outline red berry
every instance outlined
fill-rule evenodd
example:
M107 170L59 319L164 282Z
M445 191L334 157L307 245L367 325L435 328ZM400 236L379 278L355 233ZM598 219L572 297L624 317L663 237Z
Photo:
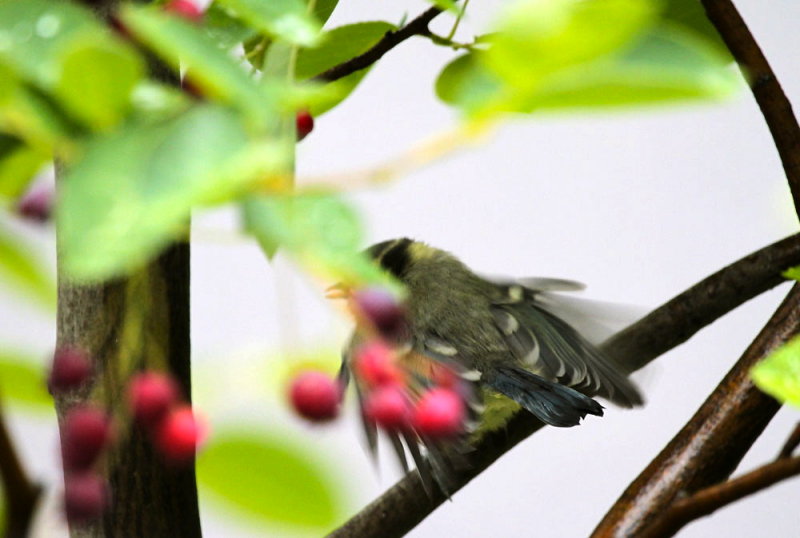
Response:
M200 22L203 18L203 10L190 0L172 0L166 4L165 9L167 12L171 12L192 22Z
M65 481L64 506L67 518L71 524L81 524L97 518L101 515L108 504L109 495L106 483L100 476L88 473L67 474Z
M431 379L436 385L440 387L452 389L457 387L461 380L453 370L453 369L445 365L438 363L432 364L431 373Z
M64 420L62 442L62 456L64 468L68 470L84 470L92 466L97 460L103 450L111 440L112 436L110 419L107 414L98 408L86 405L74 408L68 411Z
M403 381L403 375L399 368L394 364L394 352L387 346L378 340L374 340L361 347L356 350L354 360L356 373L363 382L370 386L377 386L395 384L401 384Z
M162 455L169 463L182 464L191 461L195 455L197 448L204 436L204 427L195 416L191 407L186 404L172 410L158 425L154 441L157 448Z
M391 293L382 288L370 288L356 292L352 297L359 312L368 322L372 324L381 336L389 340L398 339L404 335L406 327L406 321L405 310Z
M341 388L338 382L322 372L316 371L306 371L295 378L290 387L290 400L296 412L308 420L317 421L324 421L332 419L338 415L341 396Z
M128 386L128 398L135 420L146 427L154 427L178 401L180 395L180 391L177 384L171 376L156 372L148 371L135 375Z
M18 200L16 211L19 216L33 222L40 223L44 223L49 220L52 212L54 191L51 187L39 186L31 189Z
M423 394L414 411L414 426L422 434L431 437L447 437L462 432L465 415L465 407L462 398L452 390L444 388L435 388Z
M397 386L385 386L378 388L367 396L364 405L364 411L365 415L379 425L387 430L398 430L406 428L409 425L411 416L411 407L407 396L403 390Z
M297 140L300 141L304 139L314 128L314 120L310 113L306 110L301 110L296 115L296 122Z
M54 356L51 371L48 382L51 392L56 393L62 392L76 388L85 383L91 375L92 371L92 365L87 353L79 349L66 347L56 350Z

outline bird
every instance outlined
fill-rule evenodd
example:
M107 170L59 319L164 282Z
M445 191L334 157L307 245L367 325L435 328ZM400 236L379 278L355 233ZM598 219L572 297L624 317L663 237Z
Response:
M483 434L503 427L514 413L521 409L532 414L544 424L559 427L575 427L588 415L603 416L603 406L593 398L601 397L619 406L629 408L644 404L641 393L617 363L559 315L557 292L581 289L581 284L555 279L497 279L478 275L448 252L408 238L399 238L376 243L364 251L369 258L404 287L404 329L391 336L401 364L415 372L413 378L425 385L427 372L419 367L421 357L431 365L442 364L452 369L471 390L462 391L469 404L471 416L467 439L459 438L463 448L455 451L440 443L408 431L387 433L405 468L405 448L409 450L428 488L435 480L443 490L447 489L448 462L444 455L464 451L463 445L473 443ZM352 374L354 349L367 337L357 326L343 353L340 377L346 385ZM371 450L375 450L376 427L365 418L364 425ZM363 391L356 382L356 389L362 401Z

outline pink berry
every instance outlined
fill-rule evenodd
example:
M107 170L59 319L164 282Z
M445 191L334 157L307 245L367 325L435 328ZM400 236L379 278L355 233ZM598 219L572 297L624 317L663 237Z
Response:
M180 394L177 384L171 376L156 372L149 371L135 375L129 384L128 393L128 398L135 420L146 427L154 427L178 401Z
M390 340L402 337L406 329L406 321L405 310L397 301L395 297L385 289L375 287L357 291L352 297L359 312L377 331L383 337Z
M53 190L51 187L35 186L19 199L16 209L17 214L21 217L33 222L40 223L45 223L50 219L53 205Z
M190 0L172 0L165 5L166 11L196 23L202 21L203 17L203 10L192 1Z
M87 353L81 350L74 348L65 347L56 350L53 359L52 367L48 382L51 392L56 393L64 392L78 387L84 384L90 378L92 371L92 365Z
M411 415L411 407L406 394L399 386L385 386L378 388L367 396L364 405L364 409L365 415L379 425L387 430L400 430L409 426Z
M310 113L306 110L301 110L296 115L296 122L297 140L300 141L304 139L314 128L314 120Z
M100 476L89 473L76 473L66 475L65 484L64 502L66 515L70 524L81 524L99 518L109 503L109 493L106 483Z
M378 386L394 384L401 384L403 381L403 375L399 368L394 364L394 355L393 350L380 341L374 340L362 346L356 350L354 358L355 370L360 379L369 386Z
M447 437L462 432L465 415L465 408L464 403L460 396L450 389L442 388L435 388L423 394L415 408L413 422L416 429L422 434L431 437Z
M64 420L62 442L62 456L64 468L68 470L84 470L90 467L95 463L102 452L111 441L112 435L110 419L107 414L98 408L86 405L73 408L68 411Z
M326 421L334 418L338 415L341 396L341 388L338 382L322 372L316 371L306 371L297 376L292 383L290 389L290 400L296 412L305 418L312 421Z
M167 462L174 464L182 464L190 462L194 457L198 446L204 437L204 427L196 418L191 407L186 404L172 410L158 425L154 441L157 448Z

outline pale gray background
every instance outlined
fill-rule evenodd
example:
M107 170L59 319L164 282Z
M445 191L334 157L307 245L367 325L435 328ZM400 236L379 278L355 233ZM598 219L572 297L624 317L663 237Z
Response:
M648 307L658 305L706 275L752 251L796 231L797 224L779 160L761 116L748 91L728 102L622 113L533 118L510 122L485 144L466 149L390 185L352 196L365 217L370 242L407 234L456 253L472 267L485 273L566 277L588 283L586 297ZM504 536L577 537L587 535L618 495L692 414L762 326L788 289L786 285L736 310L638 375L649 402L643 410L623 411L610 406L604 419L590 418L579 428L548 428L516 448L417 527L410 536ZM346 324L320 297L321 283L310 283L283 260L269 267L256 247L230 233L236 221L229 212L197 216L193 257L193 345L197 362L197 401L218 429L245 416L251 423L282 427L336 463L353 511L381 492L399 476L390 464L376 475L362 449L352 415L332 426L314 429L290 418L265 376L254 375L264 350L336 348L346 333ZM377 164L426 137L453 125L457 116L433 96L433 80L453 53L416 38L389 53L348 102L319 120L315 130L298 148L298 169L301 176L347 171ZM800 485L795 479L750 498L686 528L680 536L797 536ZM800 97L800 75L797 68L800 5L791 0L764 1L737 1L791 99ZM1 302L0 340L47 352L54 338L50 317ZM55 438L47 420L34 427L19 417L13 422L31 468L47 480L57 476ZM399 20L405 8L412 17L425 6L370 0L342 0L330 24L372 19ZM742 464L745 470L772 458L799 416L796 409L783 409ZM265 530L219 518L212 499L204 499L204 529L207 536L264 536ZM485 28L499 2L473 2L462 37ZM451 24L443 17L433 26L444 34ZM43 525L43 536L59 534Z

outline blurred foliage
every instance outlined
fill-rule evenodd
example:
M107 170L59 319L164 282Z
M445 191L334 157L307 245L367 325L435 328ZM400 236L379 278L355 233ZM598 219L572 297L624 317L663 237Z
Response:
M800 407L800 336L796 336L784 345L771 353L756 365L751 372L753 380L760 389L780 401Z
M0 277L15 291L35 300L38 304L49 309L55 309L56 291L55 283L48 270L44 268L40 260L33 255L29 246L0 223Z
M46 388L46 374L42 365L42 361L21 352L9 350L0 350L0 396L14 404L18 404L31 411L51 413L54 411L52 398Z
M317 117L346 99L370 69L360 70L330 84L313 80L316 76L367 51L396 26L382 21L361 22L322 30L337 1L269 0L215 0L199 24L164 11L162 3L122 5L116 16L125 33L115 32L78 4L53 0L5 0L0 7L0 197L18 197L43 163L57 156L67 167L58 207L65 270L72 277L96 280L117 276L140 266L169 242L185 235L184 224L194 208L240 201L247 230L255 235L269 255L281 246L305 264L341 278L359 281L379 278L361 258L361 224L346 203L332 195L303 195L295 201L284 193L292 186L294 113L305 108ZM505 114L643 104L727 95L738 83L707 20L695 1L611 0L522 0L503 6L499 18L486 36L444 68L436 84L437 95L464 111L468 119L497 120ZM183 70L191 95L184 95L146 76L144 51L153 52L177 73ZM454 2L434 1L435 5L458 12Z
M285 435L271 434L248 428L240 430L217 433L198 458L198 480L201 487L211 492L226 506L266 524L279 524L302 531L320 533L330 529L343 515L343 502L341 488L332 477L332 469L321 460L317 452L302 444L290 441Z

